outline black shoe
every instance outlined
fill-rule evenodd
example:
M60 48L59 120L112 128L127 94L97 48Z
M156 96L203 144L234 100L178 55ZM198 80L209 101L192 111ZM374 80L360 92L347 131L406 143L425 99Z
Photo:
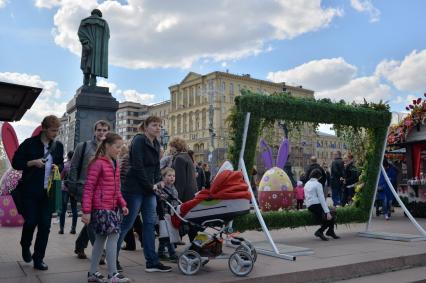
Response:
M22 247L22 257L24 261L24 262L28 263L32 261L32 257L31 252L29 247L27 248Z
M123 270L122 266L121 266L119 261L116 261L116 268L118 272L123 272Z
M328 230L326 233L326 235L332 237L334 239L340 239L340 237L336 235L334 231L332 231Z
M76 230L74 226L72 229L71 227L70 234L76 234Z
M105 253L103 253L99 262L99 265L105 265L106 264L105 260L106 256Z
M328 241L328 237L327 239L322 232L316 231L314 235L317 237L318 237L324 241Z
M147 264L145 271L148 272L169 272L173 269L169 266L166 266L160 263L156 264L158 265L152 266L148 266Z
M84 251L81 251L75 250L74 253L77 254L77 258L82 259L87 259L87 256Z
M64 230L65 229L61 228L60 229L58 232L58 234L64 234Z
M40 261L38 262L34 262L34 269L42 270L43 271L48 270L48 265L43 262L44 261Z
M127 245L121 248L123 249L121 250L134 251L136 250L136 247L130 247Z

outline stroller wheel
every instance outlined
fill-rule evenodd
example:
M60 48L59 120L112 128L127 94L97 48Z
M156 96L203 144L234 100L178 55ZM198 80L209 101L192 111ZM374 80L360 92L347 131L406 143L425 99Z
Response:
M202 263L202 261L200 255L196 251L190 250L186 251L178 257L178 267L181 272L186 275L191 275L195 274L200 270Z
M253 245L249 242L247 241L243 241L241 245L236 248L236 251L244 251L250 254L253 260L253 262L256 262L257 258L257 252Z
M228 263L229 268L234 275L239 276L245 276L249 274L252 271L254 264L253 260L249 253L245 251L241 250L236 250L230 257Z

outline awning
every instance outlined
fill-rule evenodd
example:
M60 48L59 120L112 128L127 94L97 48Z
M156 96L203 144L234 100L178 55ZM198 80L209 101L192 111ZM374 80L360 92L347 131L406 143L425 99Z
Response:
M28 109L29 110L43 89L39 88L21 85L3 82L0 82L0 121L7 121L11 122L18 121L21 119Z

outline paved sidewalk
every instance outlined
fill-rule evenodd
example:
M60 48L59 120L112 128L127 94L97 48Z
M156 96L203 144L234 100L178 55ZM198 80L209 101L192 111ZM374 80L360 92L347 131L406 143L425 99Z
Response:
M125 270L125 274L135 282L226 282L243 280L249 282L303 282L328 281L355 277L360 274L364 275L397 269L426 265L426 242L399 242L358 237L357 232L365 230L365 224L352 224L350 225L339 225L336 231L342 238L338 240L332 240L324 242L312 237L316 227L276 230L271 233L276 242L291 245L312 248L316 254L308 256L299 256L295 262L260 255L251 274L247 277L240 278L236 277L229 271L227 260L211 260L196 276L184 276L178 270L176 264L172 264L174 272L163 274L144 273L144 260L142 250L132 252L122 251L120 255L120 260ZM50 282L61 283L87 282L86 276L89 265L89 260L80 260L73 254L74 242L77 236L68 234L69 226L65 229L65 235L58 235L58 225L53 223L45 261L49 266L49 271L35 271L30 264L24 263L21 258L21 250L19 244L20 228L0 228L0 282ZM373 230L410 234L418 234L414 226L400 212L389 221L375 218L372 226ZM251 231L243 234L249 241L260 241L264 239L263 233ZM426 228L426 219L418 219L422 226ZM101 266L101 271L105 274L106 268ZM70 224L70 218L67 218L66 225ZM229 248L224 248L225 252L231 252ZM90 255L90 247L86 252ZM363 282L361 281L347 281L351 282Z

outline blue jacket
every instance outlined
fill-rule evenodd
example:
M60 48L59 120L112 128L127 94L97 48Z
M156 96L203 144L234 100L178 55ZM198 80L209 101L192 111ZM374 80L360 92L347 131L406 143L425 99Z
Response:
M378 196L377 198L382 200L386 197L388 200L393 198L394 197L389 186L388 185L382 173L381 172L378 186L383 188L383 190L379 192L378 191ZM396 189L397 175L397 170L393 166L389 166L386 170L387 175L395 189Z

